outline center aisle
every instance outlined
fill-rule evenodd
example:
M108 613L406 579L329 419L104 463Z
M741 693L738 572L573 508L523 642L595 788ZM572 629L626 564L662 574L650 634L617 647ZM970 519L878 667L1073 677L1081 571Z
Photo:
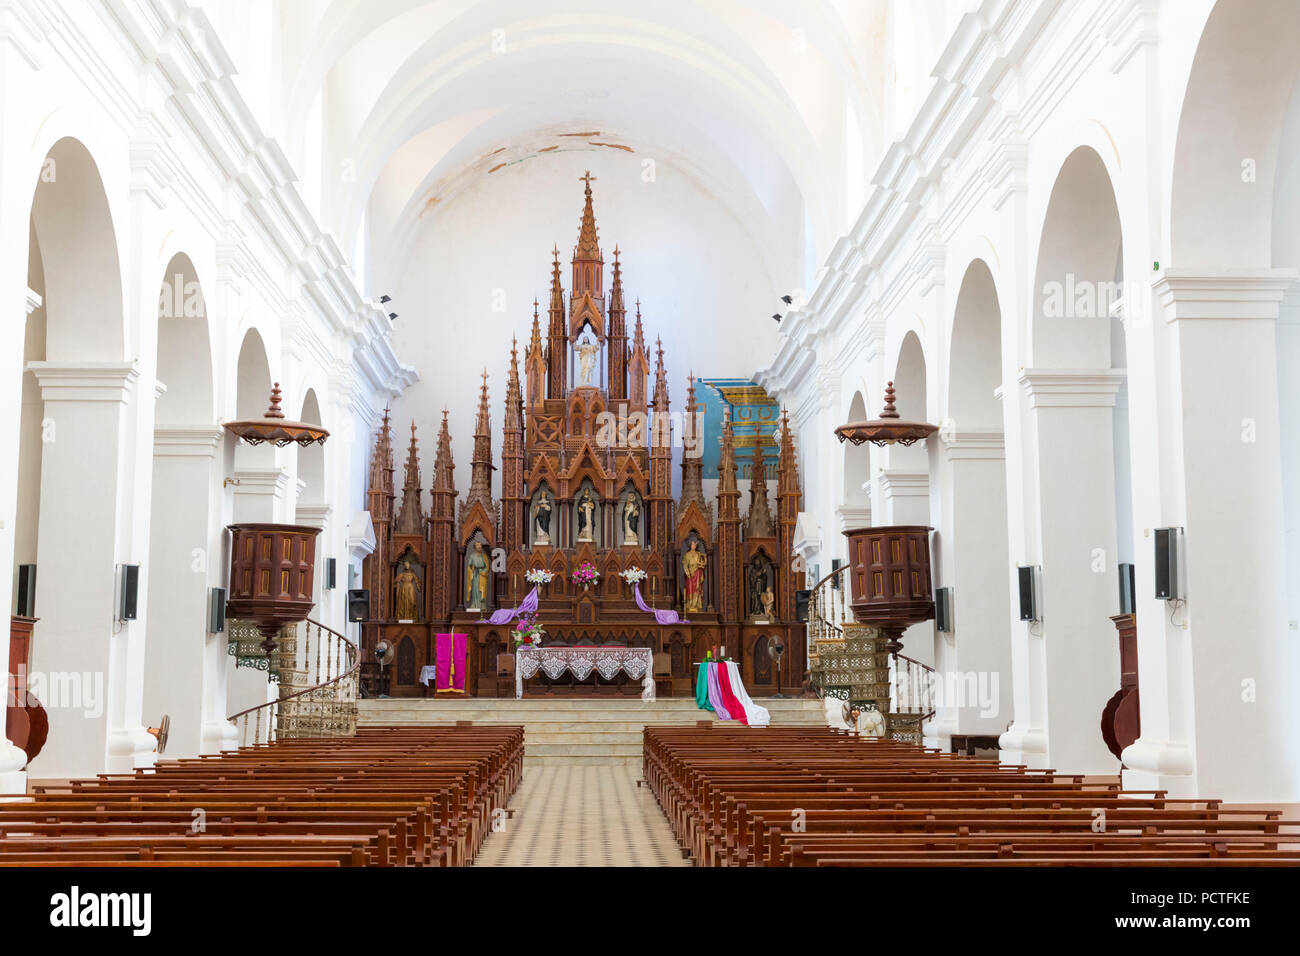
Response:
M613 761L606 763L531 766L526 769L522 782L509 804L514 816L506 820L504 831L491 833L476 859L475 866L688 866L658 805L647 788L636 786L641 770Z

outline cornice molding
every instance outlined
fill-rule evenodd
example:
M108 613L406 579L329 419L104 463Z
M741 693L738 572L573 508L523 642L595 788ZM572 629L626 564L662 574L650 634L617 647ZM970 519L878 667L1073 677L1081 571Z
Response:
M1116 394L1128 375L1124 369L1023 369L1017 379L1028 398L1030 408L1047 408L1114 407Z
M1252 269L1213 271L1168 267L1153 284L1168 323L1198 319L1231 319L1276 320L1281 302L1298 278L1296 269Z
M914 497L928 497L929 493L930 480L928 472L916 472L893 469L882 469L875 475L874 479L883 496L889 498Z
M153 445L155 457L192 458L215 458L225 430L216 425L182 424L171 425L159 424L154 427Z
M137 363L98 363L34 361L27 364L26 369L35 375L45 402L127 402L140 373Z

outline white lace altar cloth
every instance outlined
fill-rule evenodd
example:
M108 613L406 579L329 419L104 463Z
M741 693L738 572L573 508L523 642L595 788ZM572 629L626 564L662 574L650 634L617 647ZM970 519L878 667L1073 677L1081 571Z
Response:
M613 646L558 646L522 647L516 648L516 698L523 698L524 681L533 677L540 671L553 681L568 671L579 681L585 680L594 671L607 680L613 679L621 671L633 679L642 681L641 700L655 701L655 685L653 675L653 651L649 648Z

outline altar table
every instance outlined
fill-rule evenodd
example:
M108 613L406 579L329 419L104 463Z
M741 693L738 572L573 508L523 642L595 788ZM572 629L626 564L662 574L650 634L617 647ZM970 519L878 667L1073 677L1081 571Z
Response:
M584 680L594 671L607 680L613 679L621 670L633 679L642 679L642 701L655 701L655 686L653 674L653 652L651 648L615 646L571 646L558 645L538 647L519 646L516 650L516 698L523 698L524 681L536 675L539 670L554 681L568 671L579 681Z

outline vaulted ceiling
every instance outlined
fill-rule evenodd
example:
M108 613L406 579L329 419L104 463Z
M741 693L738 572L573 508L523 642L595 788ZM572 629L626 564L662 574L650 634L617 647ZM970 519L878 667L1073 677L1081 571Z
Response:
M283 0L268 23L247 0L224 0L207 6L226 34L241 34L240 48L270 53L273 106L268 110L323 222L359 263L388 260L418 219L472 181L501 167L573 148L622 150L684 170L750 227L764 257L812 271L860 207L869 170L893 126L899 69L925 77L937 50L915 50L915 37L945 35L957 0L654 0Z

